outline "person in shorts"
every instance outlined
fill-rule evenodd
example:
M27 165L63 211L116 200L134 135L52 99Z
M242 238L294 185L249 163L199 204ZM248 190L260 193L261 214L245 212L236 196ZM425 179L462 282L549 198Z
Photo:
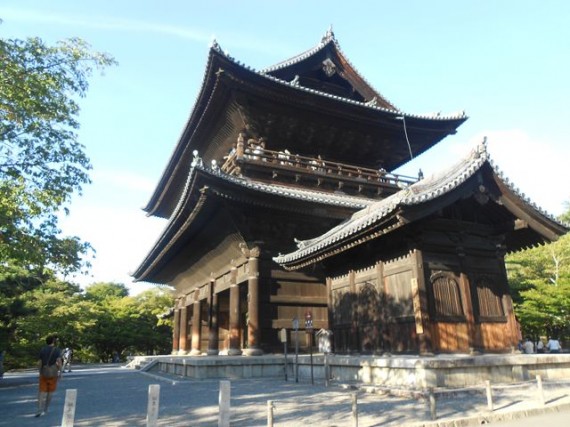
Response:
M41 348L38 359L39 374L38 410L35 416L38 417L44 415L47 411L52 398L53 393L56 391L58 381L60 377L62 364L61 351L60 349L56 347L57 339L55 336L51 335L46 338L46 345ZM57 375L48 377L44 373L44 367L55 367L57 368Z

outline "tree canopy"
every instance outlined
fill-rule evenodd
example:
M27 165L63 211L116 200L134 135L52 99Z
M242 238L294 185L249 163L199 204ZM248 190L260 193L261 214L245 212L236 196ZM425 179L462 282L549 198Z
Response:
M0 159L0 265L40 270L48 267L64 274L81 268L81 256L90 246L76 237L61 237L57 217L60 209L67 210L67 204L74 192L80 193L83 185L89 183L90 162L77 136L79 110L78 98L86 96L89 77L95 69L102 69L116 62L107 54L91 51L88 43L76 38L62 41L50 47L39 38L22 39L0 39Z
M116 63L110 55L92 51L87 43L77 38L62 41L53 46L48 45L38 38L16 39L0 39L0 348L6 348L16 329L18 320L36 310L22 296L53 281L58 273L63 276L89 266L84 257L91 251L90 245L75 236L62 236L58 226L58 213L67 211L72 194L81 192L83 185L89 183L90 162L83 146L78 140L79 116L79 99L87 94L88 80L94 70L101 70Z
M570 337L570 235L567 234L555 242L507 256L506 262L512 294L515 305L515 312L520 322L524 334L535 336L555 335L563 337ZM567 203L568 210L558 219L570 223L570 207Z

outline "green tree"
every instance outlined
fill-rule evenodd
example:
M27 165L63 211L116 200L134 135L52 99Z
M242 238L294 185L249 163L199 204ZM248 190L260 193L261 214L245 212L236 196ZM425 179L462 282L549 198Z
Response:
M566 336L570 335L570 235L567 234L555 242L527 250L508 256L506 260L509 279L515 305L515 312L520 322L524 334L536 336L552 334ZM558 219L568 222L570 218L570 209Z
M109 55L91 51L90 46L80 39L71 39L49 46L39 38L17 39L0 38L0 146L0 348L6 349L17 320L31 311L22 295L52 279L54 273L65 274L78 271L89 265L83 261L91 246L76 237L62 237L58 225L58 213L62 210L67 212L67 206L74 192L80 193L83 185L89 183L90 162L77 136L79 109L78 99L86 95L89 77L96 68L100 70L116 62Z
M80 270L82 264L81 257L90 247L75 237L67 238L60 236L57 215L62 208L66 210L72 194L81 191L83 185L89 183L90 162L77 136L79 108L78 98L85 96L88 88L88 78L94 69L102 69L116 62L109 55L91 51L88 44L77 38L62 41L54 46L48 46L39 38L22 39L0 39L0 152L0 268L9 265L40 271L47 267L62 273Z

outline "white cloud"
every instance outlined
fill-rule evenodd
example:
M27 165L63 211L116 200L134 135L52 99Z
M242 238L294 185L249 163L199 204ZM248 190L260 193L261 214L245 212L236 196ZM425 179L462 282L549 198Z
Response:
M85 17L78 15L70 15L50 13L49 12L29 9L1 8L0 12L4 19L11 21L20 22L44 24L56 24L62 26L85 28L134 32L147 32L168 35L203 43L210 41L211 39L210 35L204 32L198 30L169 25L156 24L143 21L119 19L107 16L95 16Z
M109 188L133 191L141 191L148 195L152 193L156 185L154 181L145 176L129 171L104 170L100 171L95 170L91 175L91 179L95 185L103 184L104 185L110 185Z
M117 282L126 284L134 294L147 287L143 284L135 284L130 274L141 262L156 240L166 224L165 220L147 217L140 210L120 209L110 206L76 205L71 215L61 219L61 226L65 235L78 235L82 240L90 242L96 251L96 257L92 262L91 275L86 277L80 276L74 277L74 281L84 286L95 281Z

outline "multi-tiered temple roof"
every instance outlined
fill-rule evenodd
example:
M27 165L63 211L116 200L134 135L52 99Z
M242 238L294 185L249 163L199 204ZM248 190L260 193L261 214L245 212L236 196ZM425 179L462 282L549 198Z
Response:
M455 133L458 126L467 119L463 112L450 115L418 115L406 113L397 108L363 79L342 52L333 34L330 30L317 46L302 54L261 71L254 70L224 53L216 42L210 47L204 79L196 103L158 185L145 209L148 214L167 218L172 214L181 196L195 150L207 165L213 160L221 162L235 144L239 134L243 133L246 139L266 140L266 148L277 152L284 151L312 158L319 156L329 161L372 169L394 170L409 160L430 148L446 136Z

